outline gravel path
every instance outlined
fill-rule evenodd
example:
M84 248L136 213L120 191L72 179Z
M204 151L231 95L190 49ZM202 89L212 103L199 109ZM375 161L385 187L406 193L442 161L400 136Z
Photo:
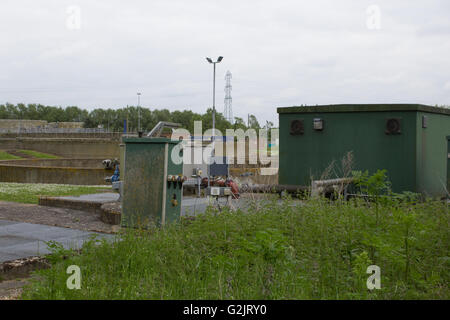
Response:
M25 286L28 282L28 278L23 278L25 279L17 279L5 281L0 282L0 300L14 300L18 299L22 291L23 286Z
M109 225L101 221L98 215L93 213L70 209L62 208L41 206L34 204L26 204L11 202L0 201L0 220L6 220L51 226L55 226L88 231L107 233L113 233L118 230L118 226ZM14 300L19 298L23 287L29 279L26 275L17 279L7 280L0 278L0 300Z

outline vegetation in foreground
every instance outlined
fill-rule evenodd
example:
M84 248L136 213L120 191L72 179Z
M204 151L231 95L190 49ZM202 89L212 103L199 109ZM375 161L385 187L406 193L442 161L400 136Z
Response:
M66 250L56 243L49 244L53 252L50 258L53 267L38 272L40 276L25 289L22 298L29 299L446 299L450 298L448 286L450 261L449 254L449 227L448 204L441 201L418 201L413 194L405 194L394 198L378 196L370 202L360 198L349 201L318 199L308 199L300 205L287 198L281 204L275 199L256 203L245 212L215 211L211 210L193 220L186 220L161 228L154 227L147 230L129 230L119 235L115 241L93 239L85 244L81 254ZM69 290L65 284L69 276L66 271L71 264L81 268L81 290ZM366 283L369 276L366 272L369 265L378 265L381 271L381 289L368 290ZM377 184L381 179L371 179L371 190L378 192Z
M89 194L112 191L106 186L94 186L74 185L50 184L12 183L0 182L0 201L8 201L24 203L37 204L40 196L77 196L85 194Z

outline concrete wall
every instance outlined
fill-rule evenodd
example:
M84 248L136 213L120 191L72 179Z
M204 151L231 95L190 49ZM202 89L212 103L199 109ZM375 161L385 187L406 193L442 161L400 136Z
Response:
M0 161L0 182L7 182L32 183L50 183L63 184L86 185L102 185L107 184L104 180L106 176L111 176L114 170L106 170L102 168L76 167L63 167L63 165L79 164L94 165L99 161L101 166L101 160L97 159L46 159L44 160L14 160ZM58 167L50 165L60 165Z
M58 155L67 158L119 158L119 145L118 141L114 139L94 138L91 139L87 138L27 138L17 137L15 138L0 138L0 149L6 150L11 149L22 149L31 150Z
M52 128L83 128L84 122L52 122L48 123L47 127Z
M75 159L72 158L68 159L26 159L4 160L0 161L0 165L10 165L32 167L51 167L74 168L85 168L102 169L104 168L102 162L105 158L89 159Z
M88 139L95 138L101 138L119 141L123 134L120 132L56 132L41 132L37 133L29 132L23 132L19 133L13 132L6 133L4 132L0 132L0 138L15 138L19 137L24 138L90 138Z
M8 119L0 119L0 129L14 130L15 129L21 129L38 128L38 127L42 128L46 126L47 125L47 121L43 120L30 120Z
M12 130L19 129L45 128L83 128L84 122L53 122L49 123L44 120L33 120L11 119L0 119L0 129Z

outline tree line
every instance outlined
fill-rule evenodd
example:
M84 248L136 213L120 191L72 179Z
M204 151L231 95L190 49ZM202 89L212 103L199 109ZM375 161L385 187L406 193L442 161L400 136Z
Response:
M212 109L207 109L206 113L202 114L196 113L190 110L176 111L170 111L167 109L152 109L143 107L129 106L117 109L107 109L97 108L90 111L74 106L60 107L37 104L26 104L20 103L16 105L8 103L4 104L0 104L0 119L44 120L48 122L83 122L85 128L95 128L102 127L113 132L123 132L124 128L124 121L127 120L127 132L136 132L138 128L139 118L140 113L140 127L142 131L149 131L160 121L168 121L177 123L181 123L182 127L193 133L194 128L194 121L202 121L202 127L203 131L212 128ZM221 113L216 111L216 128L225 133L225 129L240 129L247 130L248 128L259 129L261 128L257 118L253 115L248 115L247 124L242 118L236 117L234 123L228 122Z

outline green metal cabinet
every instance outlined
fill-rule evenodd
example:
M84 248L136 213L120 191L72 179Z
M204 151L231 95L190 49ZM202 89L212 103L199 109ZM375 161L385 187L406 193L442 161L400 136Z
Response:
M124 160L125 150L125 145L122 141L122 139L121 138L121 142L119 145L119 164L120 180L124 180L125 171L124 170L124 166L125 158Z
M182 177L182 154L180 150L180 161L174 162L172 158L172 151L179 142L164 138L124 138L124 164L125 177L123 189L122 216L121 225L125 227L145 227L150 223L155 223L159 225L163 225L179 219L181 211L182 191L182 181L168 181L168 177Z
M450 109L410 104L383 104L379 105L333 105L278 108L280 123L279 184L309 186L312 180L319 179L321 175L334 159L338 167L341 160L347 152L352 151L354 156L354 170L367 170L372 173L379 169L386 169L395 192L408 191L419 192L433 196L445 196L445 187L448 183L448 147L447 137L450 133ZM386 131L389 119L397 119L400 125L400 131L394 135ZM321 126L314 127L321 120Z
M448 147L447 156L447 192L450 193L450 135L448 136L447 137L447 145L448 143L447 149Z

